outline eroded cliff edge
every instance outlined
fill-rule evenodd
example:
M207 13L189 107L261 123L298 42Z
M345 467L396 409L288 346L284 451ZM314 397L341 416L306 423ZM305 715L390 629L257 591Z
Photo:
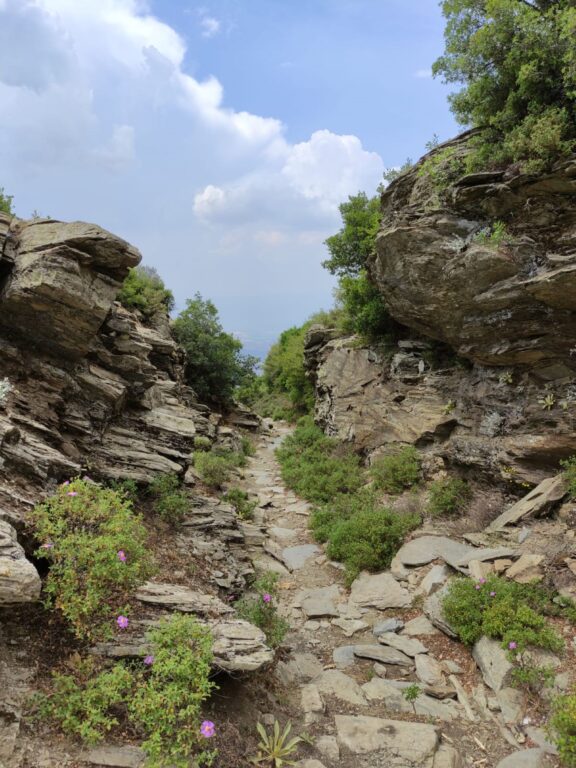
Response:
M369 273L379 289L393 318L406 329L395 341L371 348L354 338L339 338L335 332L312 328L307 340L307 363L316 387L316 419L329 433L352 442L368 456L395 444L411 443L425 449L428 456L487 479L534 484L557 469L559 461L575 452L576 375L576 157L557 164L548 174L534 176L518 174L517 169L462 175L441 191L421 169L429 159L443 152L451 162L467 152L468 133L434 150L386 189L382 196L383 219ZM491 236L497 224L507 233L501 240Z

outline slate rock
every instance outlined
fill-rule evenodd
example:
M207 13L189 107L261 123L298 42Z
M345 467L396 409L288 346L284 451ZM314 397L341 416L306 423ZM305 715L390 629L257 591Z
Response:
M410 606L411 600L409 592L399 584L391 574L386 572L379 574L373 575L363 571L358 578L354 581L351 587L351 601L361 607L373 607L383 610L390 608L403 608Z

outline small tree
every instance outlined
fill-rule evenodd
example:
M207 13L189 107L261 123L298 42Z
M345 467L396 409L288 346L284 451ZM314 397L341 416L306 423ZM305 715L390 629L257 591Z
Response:
M13 200L13 196L5 194L4 188L0 186L0 211L9 215L13 213L13 207L12 209Z
M254 376L254 369L258 361L255 357L243 355L241 342L222 328L215 305L209 300L205 300L197 292L194 299L188 300L186 309L181 312L174 324L174 334L186 353L186 378L201 399L225 406L231 403L235 388Z
M123 284L117 299L126 307L139 310L147 317L151 317L160 311L169 312L174 308L174 298L172 293L166 286L155 268L141 265L131 269Z
M343 203L338 207L343 221L343 225L338 233L328 238L325 243L330 253L330 258L321 264L332 274L339 276L357 277L366 266L367 260L374 250L376 236L380 223L380 201L378 195L369 199L364 191L349 197L348 202Z

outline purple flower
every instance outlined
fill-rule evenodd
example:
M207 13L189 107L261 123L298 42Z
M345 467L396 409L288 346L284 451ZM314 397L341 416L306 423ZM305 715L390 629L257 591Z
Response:
M262 596L263 601L266 603L270 603L272 598L271 599L271 595L267 593L264 593Z
M67 486L71 483L69 482L71 481L67 480L63 482L63 486Z
M491 591L490 594L491 597L495 597L496 596L496 592L495 591Z
M74 497L78 495L79 494L75 491L70 491L66 494L69 496Z
M475 587L476 590L480 590L481 589L481 585L480 584L476 584Z
M91 478L87 475L86 475L81 479L86 482L92 482Z
M212 738L215 734L215 726L213 722L209 721L205 721L201 723L200 731L201 735L205 738Z
M127 617L120 615L117 619L117 624L121 629L125 629L129 626L129 621Z
M118 559L122 562L126 562L127 558L126 554L124 550L119 550L117 554Z
M486 579L485 578L481 578L480 580L479 578L479 582L480 584L484 584L486 583Z
M515 641L511 641L508 645L509 650L514 650L517 648L517 644Z
M154 656L152 655L147 655L143 660L145 665L150 666L154 663Z
M51 542L47 542L43 544L42 543L41 548L47 549L49 549L53 548L54 544Z

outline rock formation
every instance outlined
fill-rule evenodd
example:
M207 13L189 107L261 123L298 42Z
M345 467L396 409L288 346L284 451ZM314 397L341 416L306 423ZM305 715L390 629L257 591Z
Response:
M576 159L562 161L549 173L538 177L500 172L467 174L451 185L441 197L428 178L420 173L424 159L394 182L382 194L383 221L369 271L393 317L406 328L396 344L373 349L352 338L337 338L335 332L314 327L308 334L306 357L316 389L316 420L328 433L351 442L368 456L395 444L414 444L451 465L495 481L536 484L557 470L559 461L575 453L574 420L576 413ZM468 134L438 148L465 154ZM488 236L496 221L504 221L508 235L498 243Z

